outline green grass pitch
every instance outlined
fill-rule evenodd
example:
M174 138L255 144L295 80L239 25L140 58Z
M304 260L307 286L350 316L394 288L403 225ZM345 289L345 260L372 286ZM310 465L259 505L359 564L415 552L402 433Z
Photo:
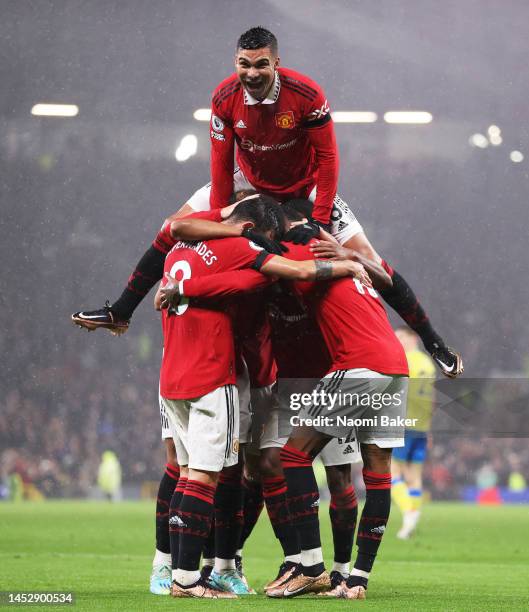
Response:
M349 606L381 610L529 610L529 508L512 506L482 507L459 504L434 503L426 506L418 534L413 540L401 542L394 537L399 524L399 512L395 507L371 578L367 601L324 600L320 597L301 597L290 601L268 599L262 594L231 602L179 600L151 595L147 590L154 543L154 504L146 502L113 504L96 502L0 503L0 591L74 591L76 598L75 610L141 610L160 609L197 610L206 607L239 610L333 610ZM245 550L245 569L251 583L257 590L276 573L281 553L266 518L263 514ZM328 562L332 557L332 544L326 505L320 511L324 549ZM66 608L47 605L48 610Z

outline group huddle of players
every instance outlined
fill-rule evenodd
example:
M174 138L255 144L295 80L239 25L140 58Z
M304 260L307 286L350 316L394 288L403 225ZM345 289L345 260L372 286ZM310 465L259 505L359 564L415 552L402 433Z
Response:
M73 322L90 330L103 327L118 335L127 330L132 313L152 287L161 280L154 304L162 311L164 346L160 378L160 403L166 438L173 439L175 456L171 456L160 489L157 511L157 545L150 590L179 597L221 598L251 593L240 564L242 546L252 529L264 502L285 556L277 577L264 587L267 596L279 598L314 593L353 599L365 599L368 580L388 519L391 499L391 448L403 446L408 373L407 358L388 321L381 297L415 330L444 374L453 378L462 372L461 358L437 335L407 282L376 253L346 203L337 196L338 158L330 108L319 86L304 75L279 67L276 38L261 26L244 33L237 43L236 74L222 82L213 93L210 133L212 182L196 192L176 214L167 219L150 248L138 263L121 297L111 306L72 314ZM318 518L319 495L311 463L322 452L330 489L335 562L330 575L324 569ZM349 397L348 401L333 404L331 424L327 405L315 401L301 408L294 428L280 387L284 378L299 385L316 378L320 397ZM356 534L358 553L352 570L349 566L357 519L357 502L350 478L350 462L362 457L366 499ZM365 419L366 425L352 428L347 419ZM387 417L393 424L384 426L371 417ZM374 409L371 399L389 398ZM238 166L234 169L235 142Z

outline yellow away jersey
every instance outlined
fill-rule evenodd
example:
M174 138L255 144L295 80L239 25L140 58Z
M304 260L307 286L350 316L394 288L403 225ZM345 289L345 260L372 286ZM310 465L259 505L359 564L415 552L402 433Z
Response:
M419 350L413 350L406 353L409 366L409 386L407 410L407 419L417 419L416 425L408 427L417 431L422 431L426 432L430 430L432 416L434 396L434 385L436 373L434 362L427 354Z

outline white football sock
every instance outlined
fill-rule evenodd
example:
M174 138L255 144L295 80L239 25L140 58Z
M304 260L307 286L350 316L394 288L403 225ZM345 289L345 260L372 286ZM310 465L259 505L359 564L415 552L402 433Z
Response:
M235 563L235 559L223 559L215 557L214 570L217 573L225 573L228 571L236 569Z
M334 562L333 565L332 571L336 571L340 573L344 576L348 576L350 572L350 563L342 563Z
M183 586L188 586L193 584L200 579L200 571L189 571L181 569L172 570L172 580Z
M161 565L165 565L171 567L172 561L170 553L164 553L156 549L152 565L154 566Z
M309 567L315 565L319 563L323 563L322 547L312 549L308 550L301 550L301 564L305 567Z
M353 576L357 576L369 579L370 572L363 571L356 568L353 568L350 575Z
M300 563L301 561L301 554L294 554L296 555L291 555L285 556L284 560L285 562Z

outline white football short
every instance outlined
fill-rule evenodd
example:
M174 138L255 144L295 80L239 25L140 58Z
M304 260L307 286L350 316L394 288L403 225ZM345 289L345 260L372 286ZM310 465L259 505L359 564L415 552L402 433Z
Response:
M288 439L284 431L280 431L280 406L275 384L265 387L251 389L251 404L252 410L251 433L251 442L248 447L248 453L258 454L259 450L267 448L282 448ZM331 466L351 464L361 461L360 450L356 432L351 432L346 438L332 439L318 456L325 466Z
M349 436L356 428L358 443L375 444L382 449L404 446L404 420L406 416L408 377L387 375L363 368L345 370L337 370L324 377L316 387L317 397L322 395L334 397L333 409L329 409L330 403L327 398L325 406L321 402L302 408L299 414L302 424L312 425L316 430L336 438ZM326 422L318 423L318 418L327 418Z
M355 430L346 437L342 438L332 438L330 441L319 454L318 456L325 467L351 464L360 462L362 461L359 444Z
M162 397L161 400L172 431L179 465L194 469L215 472L220 472L223 467L228 467L236 464L238 460L239 436L239 408L237 387L233 385L224 385L201 397L183 400L174 400Z
M159 406L161 425L161 439L164 440L168 439L173 438L173 432L171 429L170 423L166 412L164 407L164 403L160 394L159 395Z
M331 232L341 245L357 234L364 231L363 228L345 201L342 200L339 195L335 195L331 217ZM196 191L186 202L197 212L210 210L210 202L211 182ZM255 189L247 179L238 167L234 173L234 183L233 188L234 192L244 189ZM308 199L314 202L316 195L316 186L310 194Z

